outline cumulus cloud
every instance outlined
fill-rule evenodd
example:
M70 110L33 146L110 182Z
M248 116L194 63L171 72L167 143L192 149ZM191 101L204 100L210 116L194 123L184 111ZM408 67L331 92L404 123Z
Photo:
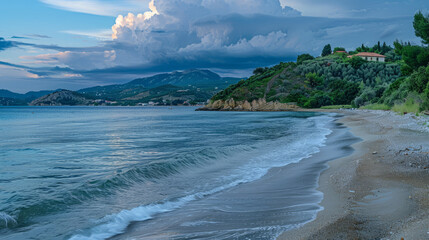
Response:
M300 11L287 6L278 0L153 0L146 3L143 11L118 16L111 32L111 39L102 45L90 48L63 48L56 46L34 46L59 51L59 53L27 57L27 59L68 67L82 71L81 74L86 76L105 73L122 75L126 73L138 75L149 72L177 70L189 68L247 69L259 66L266 66L282 61L296 60L297 54L307 52L314 55L319 55L324 45L330 43L334 46L342 46L350 49L361 44L373 44L379 41L391 42L396 39L413 40L412 17L382 18L335 18L302 16ZM367 15L367 11L358 8L348 0L343 3L335 5L332 0L327 0L325 7L330 9L329 13L336 11ZM319 4L311 0L304 0L310 7ZM287 0L291 7L298 1ZM309 11L297 4L299 10ZM78 34L84 34L77 32L68 32ZM336 8L329 8L334 4ZM79 0L86 1L96 2L91 0Z
M112 34L112 38L114 39L118 39L118 36L122 35L123 28L124 29L130 30L134 32L137 30L142 31L145 29L146 25L146 21L156 15L160 15L156 8L154 4L154 0L153 0L149 3L149 7L150 11L148 11L143 14L138 14L136 17L134 14L130 13L126 16L119 15L116 20L115 24L112 28L113 33Z
M363 0L358 1L354 0L326 0L322 1L318 0L280 0L282 4L292 7L300 11L305 16L310 16L334 18L386 18L412 16L418 9L425 10L429 9L427 0L393 0L385 1Z

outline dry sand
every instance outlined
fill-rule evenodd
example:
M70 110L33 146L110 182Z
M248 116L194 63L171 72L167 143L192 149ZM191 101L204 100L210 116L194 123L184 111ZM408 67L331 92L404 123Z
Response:
M400 116L392 112L352 110L337 111L346 115L339 121L346 125L354 135L361 138L362 142L353 145L355 151L351 156L335 160L329 163L330 168L321 174L319 190L324 193L324 199L321 204L325 209L319 212L316 219L300 228L286 232L279 236L278 240L307 239L406 239L414 239L418 240L429 239L429 135L428 128L429 118L410 115Z

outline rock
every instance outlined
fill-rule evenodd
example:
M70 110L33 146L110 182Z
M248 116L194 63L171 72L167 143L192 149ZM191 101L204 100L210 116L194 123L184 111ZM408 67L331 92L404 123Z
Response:
M281 103L277 101L273 102L266 102L265 98L258 99L254 99L251 103L246 100L242 101L236 101L232 98L226 101L220 100L212 101L204 107L197 110L214 111L218 110L223 111L290 111L295 110L300 108L297 105L293 104Z

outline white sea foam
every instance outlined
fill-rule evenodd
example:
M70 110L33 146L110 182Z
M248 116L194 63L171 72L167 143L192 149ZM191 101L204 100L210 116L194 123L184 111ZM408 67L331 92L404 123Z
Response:
M318 152L320 147L324 146L327 137L332 131L325 126L334 119L332 117L326 115L309 118L310 122L316 124L316 129L301 139L289 139L286 146L279 146L262 155L249 159L248 163L236 169L235 173L228 176L232 182L215 188L211 190L192 194L181 198L160 203L140 206L130 210L123 210L116 214L108 215L99 221L99 225L92 228L85 234L78 234L71 237L70 240L97 240L106 239L114 236L123 233L131 222L144 221L152 218L158 214L172 211L180 208L191 202L236 186L240 184L254 181L264 176L270 168L284 166L292 163L296 163Z
M3 225L6 227L10 227L9 226L17 224L17 221L11 216L3 212L0 212L0 226Z
M227 185L216 188L209 191L197 193L180 198L174 201L170 201L163 203L140 206L130 210L124 210L117 214L110 215L103 218L100 222L101 224L91 229L90 236L81 235L81 234L71 237L70 240L93 240L106 239L121 233L123 233L126 228L131 222L140 221L144 221L152 218L156 214L168 212L175 210L190 202L224 190L238 185L244 182L240 181L236 181Z

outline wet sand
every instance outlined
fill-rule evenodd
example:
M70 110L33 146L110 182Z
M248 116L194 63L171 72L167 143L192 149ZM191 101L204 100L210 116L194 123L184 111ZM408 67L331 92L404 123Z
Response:
M353 134L363 140L353 145L355 151L352 155L329 162L329 168L321 174L318 188L324 195L322 203L324 210L319 212L316 219L300 228L285 232L277 238L281 240L306 239L429 239L429 148L428 117L400 116L390 112L351 110L338 110L346 116L338 121L348 126Z

